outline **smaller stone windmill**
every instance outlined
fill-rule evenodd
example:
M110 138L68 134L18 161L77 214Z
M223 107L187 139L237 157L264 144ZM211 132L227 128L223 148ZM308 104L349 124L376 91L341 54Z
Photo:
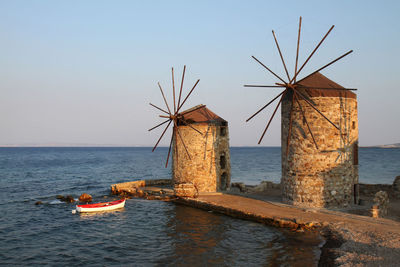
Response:
M244 85L248 87L283 88L284 90L246 120L250 120L279 98L279 101L258 142L260 144L278 108L281 104L281 132L282 174L281 183L284 202L296 205L313 207L336 206L345 206L349 204L355 191L355 186L358 182L357 150L358 134L357 105L356 95L351 91L356 89L345 88L323 76L319 72L351 53L351 50L315 71L301 79L297 80L298 75L317 50L334 27L332 26L298 70L298 62L301 28L301 18L300 16L294 75L290 76L277 40L273 30L272 33L287 77L286 81L253 56L255 60L280 81L274 85Z
M172 169L173 182L175 185L186 184L192 184L197 192L213 192L226 190L230 183L230 161L229 144L228 123L210 110L204 105L198 105L187 110L181 111L182 107L197 85L199 81L198 80L181 103L182 92L186 66L184 66L178 100L176 103L175 90L174 72L172 67L173 110L168 103L164 93L159 82L158 84L167 110L161 108L151 103L149 104L164 114L159 116L166 120L148 130L151 131L165 124L167 124L153 149L154 152L170 125L173 123L172 133L165 167L167 167L171 151L173 160Z

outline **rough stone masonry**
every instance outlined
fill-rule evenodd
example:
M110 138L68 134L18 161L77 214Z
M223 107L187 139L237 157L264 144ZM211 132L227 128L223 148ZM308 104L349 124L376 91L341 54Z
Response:
M190 123L190 126L184 124L178 125L180 137L175 138L173 153L173 164L172 168L173 176L173 183L179 188L179 184L191 183L196 188L197 192L213 192L226 190L230 185L231 170L230 165L229 138L228 123L224 120L202 105L203 106L197 106L181 113L184 117L186 122ZM182 144L181 137L184 142Z
M357 104L356 95L350 91L340 90L323 90L303 88L299 91L307 97L310 102L330 120L341 129L338 130L319 114L302 98L294 102L292 114L292 126L288 154L286 154L287 141L289 129L290 111L292 100L292 94L287 94L282 101L282 122L281 126L282 142L282 178L281 178L283 201L293 205L309 207L319 207L346 206L350 204L353 199L355 186L358 182L358 133ZM315 88L322 87L343 88L321 74L317 73L304 82L304 86ZM318 146L317 150L307 125L307 121ZM304 111L306 121L303 116Z

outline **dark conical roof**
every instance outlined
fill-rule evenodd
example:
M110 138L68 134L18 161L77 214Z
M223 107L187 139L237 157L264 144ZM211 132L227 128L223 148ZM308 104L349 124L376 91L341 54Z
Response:
M221 125L221 124L225 124L228 122L214 113L210 110L204 105L201 104L179 113L183 117L186 122L191 123L209 123Z
M342 90L328 89L331 88L345 88L340 85L329 79L320 73L318 72L303 80L298 83L301 86L300 89L302 92L306 92L310 97L339 97L352 98L356 98L356 94L348 90Z

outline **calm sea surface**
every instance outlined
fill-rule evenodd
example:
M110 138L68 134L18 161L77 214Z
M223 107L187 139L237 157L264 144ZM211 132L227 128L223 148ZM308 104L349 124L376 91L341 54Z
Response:
M96 201L113 200L108 191L110 184L140 179L170 178L170 170L163 167L168 149L162 147L152 154L150 148L0 148L0 265L18 266L23 265L35 265L142 266L246 266L312 266L317 262L319 238L312 234L297 234L255 223L165 202L129 199L124 209L120 211L90 215L70 214L75 205L58 202L57 194L78 196L84 192L93 195ZM250 184L257 184L263 180L280 181L280 148L231 148L232 181L240 181ZM396 175L400 175L400 149L386 149L360 148L360 181L371 183L391 183ZM40 200L45 204L36 206L35 202Z

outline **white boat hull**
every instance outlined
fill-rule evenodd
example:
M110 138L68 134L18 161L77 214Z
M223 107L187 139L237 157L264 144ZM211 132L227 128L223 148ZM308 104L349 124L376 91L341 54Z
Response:
M79 206L78 204L76 207L76 211L81 212L79 213L88 212L96 212L105 211L109 211L117 209L123 208L125 204L125 199L123 202L116 204L113 205L113 204L103 206L95 207L81 207L86 205Z

